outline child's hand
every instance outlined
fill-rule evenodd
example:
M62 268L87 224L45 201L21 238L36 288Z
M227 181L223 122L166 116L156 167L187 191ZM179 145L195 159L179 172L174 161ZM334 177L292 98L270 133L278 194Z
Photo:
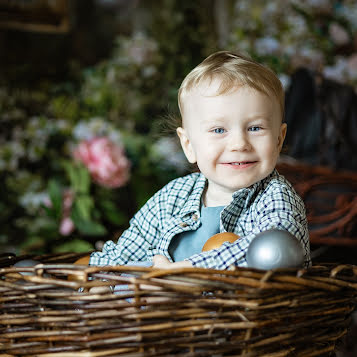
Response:
M171 269L188 267L192 267L192 265L190 261L183 261L172 263L164 256L162 255L155 255L153 259L153 266L154 268L167 269Z

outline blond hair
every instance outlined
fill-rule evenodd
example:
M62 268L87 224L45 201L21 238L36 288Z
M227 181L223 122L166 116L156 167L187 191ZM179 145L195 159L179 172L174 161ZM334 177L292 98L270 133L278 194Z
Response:
M260 92L270 97L272 95L276 98L279 104L283 119L284 107L284 91L280 81L274 72L270 69L245 56L228 51L219 51L209 56L191 71L184 79L179 89L178 96L178 104L180 111L182 117L183 113L183 107L184 97L192 90L208 80L210 83L213 79L220 78L221 84L216 95L221 95L227 93L238 86L247 86Z

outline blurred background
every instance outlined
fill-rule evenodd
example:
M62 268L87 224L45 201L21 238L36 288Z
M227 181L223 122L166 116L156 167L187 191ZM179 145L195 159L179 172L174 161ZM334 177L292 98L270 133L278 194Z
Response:
M290 128L285 153L289 159L312 165L326 165L337 170L355 171L357 167L355 148L357 137L356 124L357 54L357 3L353 0L269 0L51 0L0 0L0 183L0 252L12 252L16 254L78 252L100 249L106 239L116 239L127 226L131 216L154 193L170 180L190 171L173 132L165 122L167 118L177 116L177 90L185 75L208 55L217 50L227 49L246 53L273 69L279 75L287 94L286 119ZM324 120L320 109L332 104L331 112Z

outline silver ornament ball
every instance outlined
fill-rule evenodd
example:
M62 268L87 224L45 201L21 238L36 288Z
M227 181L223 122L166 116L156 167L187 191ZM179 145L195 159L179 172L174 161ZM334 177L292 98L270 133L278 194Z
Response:
M35 260L29 259L24 259L17 262L12 266L14 267L21 268L28 267L32 267L38 264L41 264L41 262ZM33 275L33 273L31 272L20 272L20 274L25 275Z
M288 231L275 229L271 229L260 233L253 239L249 246L246 254L246 258L248 266L249 267L266 270L278 268L297 268L303 266L305 253L301 243L290 233Z

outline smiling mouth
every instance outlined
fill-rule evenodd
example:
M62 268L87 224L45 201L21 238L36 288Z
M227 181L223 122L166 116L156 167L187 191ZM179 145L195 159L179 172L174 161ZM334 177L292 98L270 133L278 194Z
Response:
M225 166L233 167L232 166L239 168L237 167L246 168L247 168L255 164L258 161L243 161L241 162L227 162L222 164Z
M245 162L234 162L228 164L235 165L243 165L252 163L254 163L249 161Z
M232 165L239 166L251 164L255 163L257 161L246 161L242 162L230 162L226 164Z

